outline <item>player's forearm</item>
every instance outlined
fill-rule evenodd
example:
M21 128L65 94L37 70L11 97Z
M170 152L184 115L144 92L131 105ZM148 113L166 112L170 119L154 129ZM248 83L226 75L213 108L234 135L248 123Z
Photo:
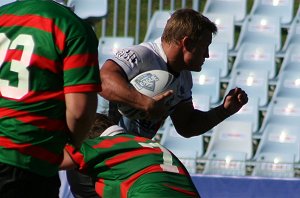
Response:
M86 137L93 122L95 118L95 116L97 105L97 94L95 93L74 93L72 94L66 94L66 105L67 103L66 117L67 125L71 134L72 144L77 148L79 148Z
M105 76L101 76L102 85L101 83L102 90L99 94L106 99L113 102L125 104L130 106L134 108L146 111L151 108L151 105L153 105L153 99L146 96L140 93L124 79L120 78L122 77L107 76L103 75Z
M179 133L185 137L188 137L197 136L207 132L230 116L230 114L224 109L223 104L219 106L210 110L210 111L205 112L197 110L193 111L193 113L189 115L185 115L189 117L189 118L185 124L180 127L176 128L178 132Z

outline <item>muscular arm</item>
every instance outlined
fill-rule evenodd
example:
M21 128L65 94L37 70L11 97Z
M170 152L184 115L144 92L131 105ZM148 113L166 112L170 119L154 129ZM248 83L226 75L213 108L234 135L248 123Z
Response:
M152 99L142 94L135 90L135 88L131 86L126 77L122 68L112 61L108 59L100 70L100 74L102 90L100 93L100 95L108 100L115 102L122 103L126 104L138 109L146 111L149 109L152 104Z
M188 102L190 103L182 103L177 106L175 111L172 113L171 118L174 125L178 133L184 137L190 137L200 135L208 131L228 117L230 116L223 107L223 105L221 105L211 110L206 112L195 109L194 108L192 102Z
M156 117L161 116L161 111L165 111L163 105L162 100L172 94L172 92L168 91L161 95L153 98L148 97L138 92L135 88L131 86L126 77L122 68L112 61L108 59L100 70L100 74L102 90L99 94L106 99L114 102L121 103L125 104L137 109L142 110L148 113L150 117Z
M176 129L178 133L185 137L190 137L202 134L206 132L218 124L231 115L232 115L240 110L244 104L248 103L248 98L245 92L239 88L235 88L230 91L225 98L223 104L206 112L201 111L194 108L192 102L186 103L181 103L177 105L175 111L172 113L171 118Z
M78 149L81 145L83 140L85 139L94 120L97 106L97 93L90 92L88 93L70 93L65 95L66 103L66 117L67 125L71 133L72 143Z

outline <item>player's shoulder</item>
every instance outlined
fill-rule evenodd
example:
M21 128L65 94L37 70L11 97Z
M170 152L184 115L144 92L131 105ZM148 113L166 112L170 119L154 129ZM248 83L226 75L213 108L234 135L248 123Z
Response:
M126 51L136 54L137 56L142 58L143 57L147 57L156 55L155 54L155 50L152 48L150 48L141 44L137 44L139 45L135 45L124 49Z
M150 58L153 59L155 55L154 51L144 46L140 45L132 45L134 46L127 47L120 50L116 53L115 58L122 60L125 60L130 62L133 64L139 64L144 63L149 61L146 61Z

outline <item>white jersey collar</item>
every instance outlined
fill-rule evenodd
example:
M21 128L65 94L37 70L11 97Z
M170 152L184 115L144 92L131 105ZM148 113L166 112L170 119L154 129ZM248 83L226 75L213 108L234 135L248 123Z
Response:
M151 42L146 42L139 44L141 45L148 48L149 49L153 51L159 55L164 61L166 64L167 62L167 57L162 47L161 38L162 37L158 37L158 38Z
M118 134L125 133L123 128L117 125L114 125L110 127L105 130L100 136L100 137L107 136L114 136Z
M158 52L166 63L167 63L167 57L162 47L161 37L157 38L154 42L157 47Z

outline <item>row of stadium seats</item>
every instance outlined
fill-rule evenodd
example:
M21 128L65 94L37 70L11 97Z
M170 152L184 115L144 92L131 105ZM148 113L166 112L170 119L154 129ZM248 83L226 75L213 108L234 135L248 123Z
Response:
M207 0L205 4L204 11L205 14L209 13L224 14L228 14L233 15L234 19L234 23L237 25L241 25L247 20L247 16L258 15L263 15L272 16L280 18L280 25L284 27L289 27L292 21L294 15L294 11L295 1L293 0L254 0L252 7L250 9L250 14L247 13L247 4L250 0Z
M163 128L161 143L173 152L186 166L190 173L195 173L228 175L241 176L249 175L247 167L252 166L251 175L256 176L279 177L295 177L295 169L298 168L299 160L299 155L300 127L278 123L269 123L266 127L260 142L255 152L254 152L252 135L253 136L251 123L243 121L239 121L226 120L214 128L206 150L205 148L203 135L187 139L180 136L173 127L170 121L167 121ZM199 159L204 164L204 168L200 172L197 167Z

